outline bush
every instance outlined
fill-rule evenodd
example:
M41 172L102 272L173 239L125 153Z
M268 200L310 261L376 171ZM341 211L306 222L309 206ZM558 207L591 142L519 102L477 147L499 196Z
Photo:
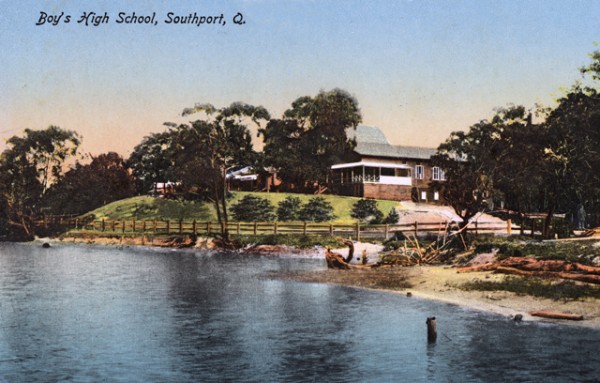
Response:
M309 200L300 210L299 215L299 219L303 221L322 222L334 219L333 208L329 202L322 197L316 197Z
M277 216L279 221L293 221L299 219L299 215L301 204L300 198L292 196L288 196L283 200L279 202L277 210Z
M395 208L391 208L390 213L389 211L388 215L383 221L384 224L397 224L399 220L399 215L396 211Z
M250 195L246 195L236 204L231 207L231 209L234 219L238 221L254 222L258 221L261 222L272 221L275 219L274 208L270 201L266 200L266 199Z
M374 224L380 223L383 219L383 213L377 208L377 204L375 200L369 199L361 199L356 202L353 206L351 214L351 217L357 219L361 221L367 221Z

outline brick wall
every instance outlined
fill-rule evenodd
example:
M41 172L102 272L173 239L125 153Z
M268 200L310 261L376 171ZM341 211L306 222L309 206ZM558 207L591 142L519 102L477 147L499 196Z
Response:
M366 183L364 186L364 198L372 198L403 201L401 200L411 200L411 193L412 187L410 186L389 185L381 184L377 184Z

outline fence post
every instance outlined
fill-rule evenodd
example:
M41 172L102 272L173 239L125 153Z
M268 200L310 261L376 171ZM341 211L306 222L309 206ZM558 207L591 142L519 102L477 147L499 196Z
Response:
M512 228L511 225L511 219L509 219L511 218L507 219L507 234L510 235L511 233Z
M240 222L237 222L236 225L236 229L237 235L240 235Z
M307 224L306 220L303 224L303 235L306 235L307 233Z
M147 227L147 225L146 220L143 220L142 225L142 234L144 235L146 231Z
M254 222L253 229L253 233L256 237L257 233L257 222Z
M209 220L206 224L206 229L207 235L209 235L211 231L211 223Z
M155 236L157 232L157 224L156 220L153 220L153 235Z
M195 218L193 221L192 231L193 229L193 235L196 235L197 233L197 224Z
M113 231L114 233L116 225L116 221L114 219L112 220L111 221L111 231Z
M167 234L170 235L171 231L170 224L170 220L167 220Z
M274 223L274 234L277 235L278 233L278 223L276 220Z
M384 234L385 240L387 240L389 236L389 224L385 224Z
M183 232L183 221L181 218L179 221L179 234L182 234Z
M418 236L418 221L415 221L414 224L414 231L415 237Z
M531 221L532 222L531 229L531 237L533 238L535 234L535 223L536 221L534 217Z
M475 224L475 235L478 236L478 222L476 219Z
M132 221L132 230L134 234L136 231L136 221L134 218Z
M125 233L125 221L126 220L122 219L122 233Z
M357 241L360 241L360 223L357 222L356 227L356 235Z
M101 222L102 232L104 232L106 227L105 223L105 219L103 218Z
M330 224L329 227L329 235L331 236L335 235L334 234L333 224Z
M75 228L77 231L78 227L78 219L75 219Z

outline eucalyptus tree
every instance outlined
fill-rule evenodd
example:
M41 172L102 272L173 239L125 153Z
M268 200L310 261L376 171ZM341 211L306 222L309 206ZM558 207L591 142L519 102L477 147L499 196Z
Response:
M64 175L60 180L50 187L44 199L45 208L54 214L82 214L111 202L130 197L135 194L135 186L134 179L121 156L114 152L108 152L93 157L89 164L82 164L78 162L68 171Z
M221 225L223 238L228 241L229 237L227 228L228 218L226 176L229 169L238 165L258 165L259 157L252 146L251 135L248 125L254 124L261 128L261 124L269 120L270 116L267 110L263 107L237 102L226 107L216 108L210 104L197 104L192 108L183 109L182 116L188 116L198 113L203 113L205 118L171 128L177 133L174 161L175 167L174 172L182 183L183 188L196 198L208 198L214 205L218 220Z
M355 141L347 137L346 131L350 128L355 129L362 119L357 100L346 91L339 89L334 89L330 91L322 91L314 97L304 96L295 100L289 109L285 111L281 119L272 119L264 129L258 130L265 143L264 152L266 163L272 166L278 170L278 175L288 184L301 189L326 184L331 165L340 162L355 146Z
M145 137L133 150L127 161L127 166L131 169L136 181L137 194L145 194L149 192L155 183L160 182L175 181L175 176L174 172L175 166L174 159L176 152L177 133L169 130L164 132L154 133Z
M64 130L56 126L51 126L43 130L37 130L25 129L23 137L14 136L7 140L7 147L0 156L0 217L2 221L0 225L4 235L12 239L32 239L34 234L34 220L39 217L42 212L42 201L50 186L55 182L61 179L66 162L71 158L77 155L80 139L75 132Z

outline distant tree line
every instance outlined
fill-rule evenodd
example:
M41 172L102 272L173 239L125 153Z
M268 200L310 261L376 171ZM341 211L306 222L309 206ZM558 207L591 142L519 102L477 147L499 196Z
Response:
M182 116L200 116L186 124L165 123L165 131L151 134L143 138L126 160L114 152L89 157L79 153L80 139L77 133L52 126L43 130L26 130L22 136L14 136L7 141L7 148L0 156L0 237L11 239L30 239L34 235L33 222L45 214L82 214L110 202L138 194L147 194L156 182L177 181L182 191L177 197L189 200L207 201L213 204L223 231L222 236L227 239L228 205L227 172L235 166L246 165L260 172L266 169L275 170L283 182L283 191L311 192L326 184L331 165L346 160L357 143L345 133L350 129L355 129L362 119L357 100L342 89L334 89L298 98L280 118L273 118L265 108L239 102L220 108L204 103L182 110ZM446 180L438 185L446 202L452 206L465 224L479 212L502 207L520 214L528 212L547 212L547 229L553 214L566 212L575 217L596 216L600 213L600 101L597 82L600 78L600 52L594 52L591 64L581 69L586 85L577 83L561 97L554 108L537 108L531 111L522 106L500 107L492 119L479 121L466 132L454 132L439 146L432 162L445 170ZM265 219L316 221L329 216L327 205L317 198L301 206L300 199L288 198L275 208L260 201L240 201L232 211L239 220L251 209ZM397 212L391 211L386 218L368 199L354 205L352 215L358 220L375 223L397 220ZM264 151L256 152L252 146L250 128L253 124L264 141Z
M554 213L567 213L572 225L585 226L586 217L595 217L596 223L600 212L600 98L597 82L600 78L600 51L591 55L593 63L581 69L586 86L579 82L572 86L558 101L555 108L537 108L531 111L522 106L512 106L498 109L492 120L483 120L475 124L466 132L453 132L447 140L439 146L433 164L444 168L447 181L438 185L443 191L443 197L463 219L463 225L480 211L500 208L517 216L532 212L545 213L544 235L551 236L550 225Z
M200 118L184 124L165 123L166 131L148 135L136 146L127 160L115 153L106 153L94 157L80 154L80 138L77 133L52 126L44 130L26 130L23 137L14 136L7 141L7 148L0 156L0 238L15 240L31 239L35 235L33 222L46 214L82 214L113 201L139 194L147 194L156 182L177 181L183 192L177 196L188 200L207 201L213 204L223 231L222 236L227 239L228 197L226 186L227 171L238 165L252 166L258 173L267 168L275 169L289 189L297 191L312 191L325 183L330 166L344 158L356 144L346 136L346 130L357 126L361 119L358 103L351 95L339 88L329 91L322 91L314 97L306 96L298 98L280 119L273 119L265 108L237 102L221 109L209 104L198 104L182 111L182 116L200 115ZM263 152L257 153L252 146L249 125L255 125L265 144ZM310 203L303 207L306 217L310 216Z

